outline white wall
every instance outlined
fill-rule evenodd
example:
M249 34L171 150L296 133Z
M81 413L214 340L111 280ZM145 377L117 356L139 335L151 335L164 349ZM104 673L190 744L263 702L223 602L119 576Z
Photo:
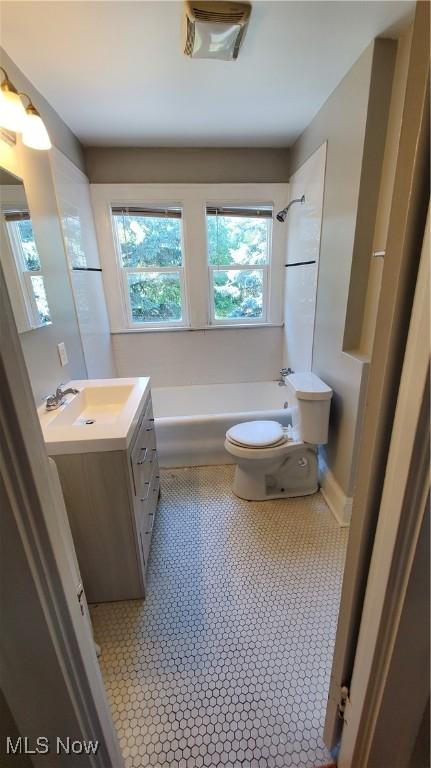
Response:
M305 196L305 203L295 203L289 210L285 224L287 228L287 258L285 272L284 314L283 359L283 366L291 368L295 371L310 371L312 366L313 342L322 217L326 155L326 142L291 176L289 187L289 201ZM302 262L316 262L307 264Z
M71 272L70 276L88 375L91 378L108 378L116 376L112 350L108 316L107 311L90 197L90 189L87 177L57 149L53 148L50 153L50 158L60 218L68 261ZM74 218L75 226L70 225L70 218Z
M113 349L118 376L132 376L147 375L151 376L153 386L165 386L230 382L264 381L278 378L281 365L282 337L283 327L218 329L191 331L167 331L119 334L113 334Z

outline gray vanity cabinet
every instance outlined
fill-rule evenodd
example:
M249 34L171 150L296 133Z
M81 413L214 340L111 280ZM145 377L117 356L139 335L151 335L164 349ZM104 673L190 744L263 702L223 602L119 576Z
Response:
M53 456L58 468L86 596L88 603L141 598L145 596L145 574L149 556L152 533L160 489L160 482L151 398L149 394L128 449Z

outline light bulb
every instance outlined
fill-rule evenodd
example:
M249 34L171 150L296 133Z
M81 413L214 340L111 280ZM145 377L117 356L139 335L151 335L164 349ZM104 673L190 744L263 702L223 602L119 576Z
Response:
M1 85L0 90L0 126L8 130L19 133L22 129L26 116L24 107L20 97L16 90L12 85L9 80L5 79Z
M30 104L25 111L25 119L22 131L22 141L24 145L37 150L47 150L51 148L51 142L46 128L39 114L32 104Z

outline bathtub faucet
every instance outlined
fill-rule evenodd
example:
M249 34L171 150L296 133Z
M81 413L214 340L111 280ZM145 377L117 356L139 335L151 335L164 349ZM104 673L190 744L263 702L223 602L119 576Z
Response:
M293 369L289 367L287 368L282 368L280 371L280 375L279 386L286 386L285 379L286 376L294 373Z

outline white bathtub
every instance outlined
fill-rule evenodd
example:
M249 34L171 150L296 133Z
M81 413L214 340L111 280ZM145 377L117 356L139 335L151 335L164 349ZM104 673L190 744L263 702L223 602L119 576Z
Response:
M276 382L260 382L153 388L152 394L159 461L162 467L177 467L232 463L234 459L224 450L224 440L227 429L239 422L261 419L273 419L285 425L290 424L290 412L287 408L287 389Z

